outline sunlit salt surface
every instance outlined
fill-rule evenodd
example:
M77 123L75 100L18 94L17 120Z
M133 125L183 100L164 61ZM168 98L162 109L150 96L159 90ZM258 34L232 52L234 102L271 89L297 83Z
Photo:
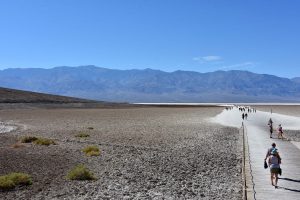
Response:
M11 125L10 125L0 122L0 133L3 133L10 132L16 129L16 127Z
M257 113L250 113L248 119L243 121L246 123L250 125L262 126L267 126L268 121L271 117L275 128L281 123L284 129L296 130L300 130L300 118L298 117L281 114L275 113L266 112L260 111L255 112ZM225 110L216 116L216 117L209 119L213 122L221 124L226 126L241 127L242 121L242 117L241 119L242 112L239 111L238 108L231 109L233 110L227 111Z

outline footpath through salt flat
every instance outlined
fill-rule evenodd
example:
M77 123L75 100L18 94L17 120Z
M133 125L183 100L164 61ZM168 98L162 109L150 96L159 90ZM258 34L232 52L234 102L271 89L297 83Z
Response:
M283 115L275 113L270 113L259 111L255 113L248 113L248 119L243 121L242 118L242 112L240 112L238 108L236 108L226 111L226 110L212 119L215 122L228 126L232 126L240 128L244 121L245 135L248 141L249 152L247 152L246 158L248 155L249 161L245 164L248 165L248 169L246 168L248 192L247 199L254 199L265 200L270 199L275 200L277 199L282 200L286 199L291 200L300 200L300 154L299 143L286 141L285 140L277 139L277 133L275 130L271 139L269 136L269 129L267 125L269 118L271 117L273 121L274 129L278 124L282 124L283 129L300 130L300 118L291 116ZM273 142L275 142L282 158L282 174L278 182L279 189L276 189L271 185L269 168L265 170L263 166L265 156L268 148L270 148Z

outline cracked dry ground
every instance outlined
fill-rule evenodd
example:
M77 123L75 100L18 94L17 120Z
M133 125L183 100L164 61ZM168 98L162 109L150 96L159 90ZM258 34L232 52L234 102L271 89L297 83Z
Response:
M147 108L99 109L28 109L0 110L0 121L12 121L21 127L10 133L4 133L0 135L0 175L12 172L24 172L32 175L33 181L32 186L20 187L10 191L0 192L0 199L241 199L242 195L241 161L242 157L241 136L237 129L222 126L210 123L207 119L221 112L223 108L215 107L189 107L183 108L154 107ZM66 180L66 175L69 170L79 163L83 163L99 178L95 181L72 181ZM21 148L10 148L22 135L32 135L55 139L57 145L51 145L47 147L28 144ZM101 155L97 157L86 157L81 150L91 144L98 145L101 150ZM88 133L91 137L85 138L76 138L75 135L80 132Z

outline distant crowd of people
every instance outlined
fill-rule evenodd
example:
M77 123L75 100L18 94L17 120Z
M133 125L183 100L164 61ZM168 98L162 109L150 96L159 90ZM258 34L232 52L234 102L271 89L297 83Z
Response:
M256 109L254 108L252 108L248 106L244 107L245 106L239 106L238 108L241 113L242 111L242 120L247 120L249 112L250 113L256 113Z
M228 106L224 108L228 111L229 110L231 110L235 107L237 107L238 108L241 113L242 111L242 118L243 120L247 120L249 113L256 113L256 108L252 108L248 106L238 106L234 105L234 106Z
M247 113L256 112L256 109L255 108L251 108L247 106L245 107L238 107L239 109L239 111L244 112L249 112Z

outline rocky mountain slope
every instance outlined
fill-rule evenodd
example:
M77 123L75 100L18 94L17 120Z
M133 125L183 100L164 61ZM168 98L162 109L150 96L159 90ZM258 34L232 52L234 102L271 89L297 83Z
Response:
M295 79L288 79L266 74L257 74L246 71L219 71L207 73L203 73L188 71L184 71L166 72L158 70L147 69L143 70L118 70L102 68L94 66L82 66L78 67L58 67L50 69L29 68L25 69L12 69L0 70L0 86L5 87L61 95L100 100L108 101L131 102L300 102L300 82Z

